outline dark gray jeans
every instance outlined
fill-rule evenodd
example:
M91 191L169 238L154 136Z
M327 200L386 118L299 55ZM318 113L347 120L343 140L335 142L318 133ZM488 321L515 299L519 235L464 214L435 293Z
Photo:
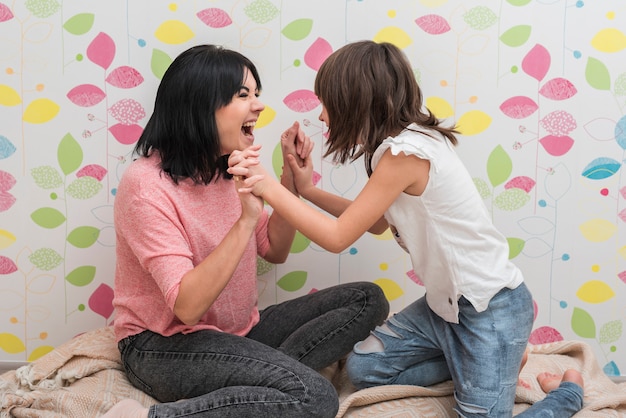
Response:
M269 307L261 312L260 322L244 337L208 330L184 335L180 334L167 337L148 331L128 337L118 343L126 374L133 385L161 402L150 408L149 417L256 417L334 417L338 409L338 396L332 384L317 371L344 357L352 348L355 343L366 338L375 326L381 324L388 315L389 305L381 289L373 283L359 282L339 285Z

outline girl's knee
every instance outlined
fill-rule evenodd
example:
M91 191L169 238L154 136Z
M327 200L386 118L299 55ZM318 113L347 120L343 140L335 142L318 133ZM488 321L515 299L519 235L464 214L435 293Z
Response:
M353 385L358 389L363 389L368 387L375 386L371 380L372 376L369 369L370 365L369 356L353 352L348 357L346 361L345 366L348 378Z
M367 339L359 343L355 346L354 350L348 357L345 365L348 377L352 384L358 389L363 389L369 387L389 384L392 378L392 374L387 370L379 355L383 349L383 343L376 337L371 335Z

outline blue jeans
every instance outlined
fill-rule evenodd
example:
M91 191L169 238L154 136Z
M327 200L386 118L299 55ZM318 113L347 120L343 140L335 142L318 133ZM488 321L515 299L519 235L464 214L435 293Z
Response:
M434 313L427 304L424 296L399 312L373 331L371 336L356 345L346 364L349 378L357 388L394 384L428 386L452 379L455 388L456 412L462 417L512 417L520 365L532 327L534 315L532 297L526 285L522 284L515 289L505 288L491 299L488 309L480 313L462 296L459 301L459 324L447 322ZM543 416L538 402L536 413L529 410L518 416L531 417ZM558 414L554 417L570 416L574 413Z
M361 282L338 285L273 306L262 311L260 322L244 337L209 330L166 337L147 331L126 338L118 343L126 374L132 384L162 403L149 407L149 417L256 417L334 417L338 409L338 396L332 384L317 371L344 357L357 341L364 339L375 326L382 323L388 314L389 305L381 289L373 283Z

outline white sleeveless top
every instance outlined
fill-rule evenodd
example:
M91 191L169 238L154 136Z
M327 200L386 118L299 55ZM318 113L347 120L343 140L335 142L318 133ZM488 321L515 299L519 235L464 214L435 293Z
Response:
M486 310L490 299L504 287L515 288L523 282L523 274L508 258L509 249L507 240L495 227L470 175L448 140L436 131L427 131L413 124L395 137L389 137L378 147L373 156L372 167L374 171L381 157L388 148L394 156L403 151L407 155L415 155L430 162L429 180L421 197L402 193L384 213L397 241L410 255L414 271L425 286L428 306L447 322L458 323L458 300L462 295L480 312Z

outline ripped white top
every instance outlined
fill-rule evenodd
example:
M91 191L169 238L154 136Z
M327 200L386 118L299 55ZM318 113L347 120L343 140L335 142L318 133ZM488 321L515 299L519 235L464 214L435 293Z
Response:
M421 197L402 193L384 213L397 241L410 255L414 271L425 286L428 306L447 322L458 323L458 300L462 295L480 312L486 310L490 299L504 287L515 288L523 282L523 274L509 259L509 249L507 240L494 226L486 207L470 175L448 140L436 131L427 131L413 124L396 136L385 139L375 152L372 159L372 167L374 171L381 157L388 148L394 156L401 152L430 161L429 181Z

